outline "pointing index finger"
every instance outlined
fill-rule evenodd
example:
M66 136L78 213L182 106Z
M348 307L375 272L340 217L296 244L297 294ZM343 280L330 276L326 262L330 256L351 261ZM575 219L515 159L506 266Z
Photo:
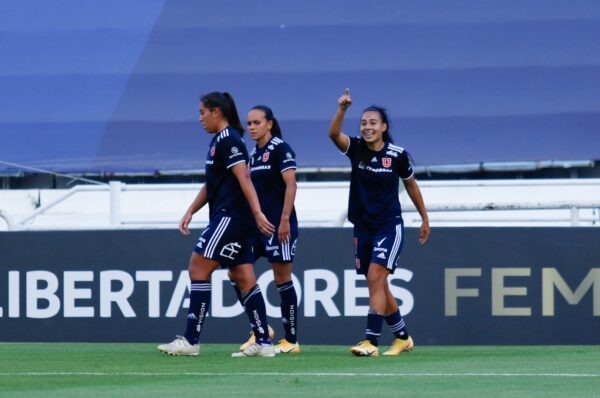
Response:
M350 95L350 91L349 88L346 88L345 91L345 95L348 96Z

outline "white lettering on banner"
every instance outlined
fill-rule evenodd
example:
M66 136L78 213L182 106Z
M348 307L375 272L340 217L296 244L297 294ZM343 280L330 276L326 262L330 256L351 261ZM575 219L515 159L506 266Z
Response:
M45 318L50 318L56 315L60 310L60 300L56 293L59 286L58 279L54 273L47 271L30 271L26 273L26 297L27 307L26 313L28 318L34 318L38 319ZM47 301L48 305L44 308L39 308L38 303L40 300ZM45 288L39 288L39 282L43 281L46 285Z
M121 270L91 271L64 271L61 276L47 270L25 272L25 317L38 319L55 317L61 313L64 318L88 318L98 316L104 319L119 315L129 319L145 313L150 318L173 318L179 316L182 310L189 308L189 290L190 280L187 270L181 270L175 279L173 271L163 270L143 270L128 272ZM364 281L364 277L356 274L354 270L346 270L343 274L343 289L340 293L340 283L338 275L328 269L310 269L304 271L304 284L292 273L292 278L297 295L299 307L303 304L303 316L315 318L319 305L329 317L347 316L364 316L369 307L356 305L357 299L368 298L367 287L358 287L359 280ZM211 315L220 318L229 318L242 315L244 311L237 301L228 305L224 304L225 290L230 288L227 270L216 270L212 276ZM21 271L8 271L8 317L19 318L21 297ZM257 281L263 293L268 316L275 318L281 317L278 297L271 303L266 293L274 281L272 270L268 270L259 275ZM409 290L391 284L391 292L402 301L401 309L403 314L408 314L412 309L414 299ZM398 268L389 281L397 279L408 282L412 279L412 272ZM343 294L343 310L334 302L339 293ZM135 292L137 297L134 308L132 298ZM140 303L140 288L143 295L144 301ZM165 305L168 300L166 311L162 312ZM58 294L62 287L62 295ZM116 308L118 313L112 312Z
M94 278L93 271L65 271L63 274L63 317L77 317L81 318L88 317L94 317L94 307L76 307L76 299L92 299L92 288L76 288L76 282L92 282Z
M369 296L368 287L357 287L357 281L365 281L365 276L357 274L355 270L344 270L344 316L363 316L367 314L369 306L367 305L362 306L356 305L356 300L359 298L368 298Z
M172 271L136 271L135 281L148 282L148 316L151 318L156 318L160 317L160 282L168 282L172 280Z
M211 277L212 284L211 309L212 316L222 318L228 318L235 317L243 313L244 309L237 300L232 306L225 306L223 302L224 292L223 286L229 286L225 288L231 289L227 270L215 270Z
M134 282L132 276L128 273L124 271L114 270L100 272L100 318L111 317L112 313L112 303L114 302L120 309L124 317L137 317L128 300L134 290ZM119 281L122 285L122 289L115 291L112 290L112 281Z
M189 298L187 298L190 284L189 272L185 270L180 272L178 280L170 301L168 308L166 312L165 316L173 318L176 317L180 308L189 308Z
M304 281L305 289L311 292L310 296L305 293L305 298L304 315L307 317L312 317L316 316L316 303L320 302L325 310L326 314L330 317L336 317L341 315L333 300L333 298L338 291L339 283L337 276L331 271L324 269L313 269L311 270L306 270L304 274ZM316 280L321 280L325 281L326 285L325 289L320 291L316 290Z
M8 316L12 318L16 318L20 317L20 275L19 271L9 271L8 276L9 283L8 287L9 295L8 300L9 298Z

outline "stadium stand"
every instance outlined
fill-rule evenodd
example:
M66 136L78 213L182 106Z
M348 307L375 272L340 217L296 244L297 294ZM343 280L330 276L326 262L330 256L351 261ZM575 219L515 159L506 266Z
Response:
M492 0L479 7L477 2L333 0L328 2L228 1L207 3L189 0L151 0L140 2L66 0L52 3L36 0L23 3L11 0L0 4L0 168L0 175L22 174L24 166L60 172L94 174L191 172L201 170L208 137L196 122L198 95L213 90L229 90L235 97L242 114L257 102L272 105L303 168L347 167L346 159L334 150L324 134L340 92L350 86L355 102L345 129L355 134L361 109L375 102L390 109L396 143L409 149L421 171L450 170L477 170L483 166L520 169L544 166L592 165L600 156L600 5L594 0L547 1L539 0Z

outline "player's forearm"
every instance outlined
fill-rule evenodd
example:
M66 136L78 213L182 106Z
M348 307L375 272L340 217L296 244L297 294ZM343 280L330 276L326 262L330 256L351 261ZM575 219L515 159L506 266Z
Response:
M260 206L257 194L253 185L250 178L249 174L245 174L238 177L239 183L240 183L240 187L249 205L253 215L257 216L256 215L262 212Z
M208 201L206 185L203 185L203 186L189 207L187 211L191 214L194 214L202 208L207 202Z
M422 195L418 185L415 178L413 178L406 183L406 189L409 196L414 205L421 217L424 223L429 223L428 215L426 209Z
M328 132L329 137L335 142L340 137L341 133L341 129L346 110L339 106L330 124Z
M297 189L297 185L295 181L291 182L286 182L286 187L284 199L284 204L281 216L281 220L289 220L291 215L294 204Z

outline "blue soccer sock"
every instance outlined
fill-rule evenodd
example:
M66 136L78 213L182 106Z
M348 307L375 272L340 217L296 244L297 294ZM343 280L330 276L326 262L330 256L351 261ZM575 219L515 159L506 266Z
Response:
M375 310L370 309L368 315L367 320L366 339L370 341L374 346L378 346L379 339L381 334L381 331L383 323L384 316L377 314Z
M282 317L282 321L285 332L285 338L289 343L297 343L297 296L292 280L278 285L277 286L281 299L281 305L280 305Z
M405 323L400 313L399 308L396 312L389 314L385 316L385 320L395 337L402 339L407 339L409 336Z
M231 285L233 288L235 292L237 298L241 305L242 304L243 306L242 297L242 293L235 281L231 280L230 281Z
M199 337L203 323L209 308L211 296L211 281L191 281L190 294L190 302L185 332L184 337L192 344L198 344Z
M262 345L272 345L268 333L268 327L265 302L259 286L256 285L242 296L242 303L253 329L256 338L256 342Z

